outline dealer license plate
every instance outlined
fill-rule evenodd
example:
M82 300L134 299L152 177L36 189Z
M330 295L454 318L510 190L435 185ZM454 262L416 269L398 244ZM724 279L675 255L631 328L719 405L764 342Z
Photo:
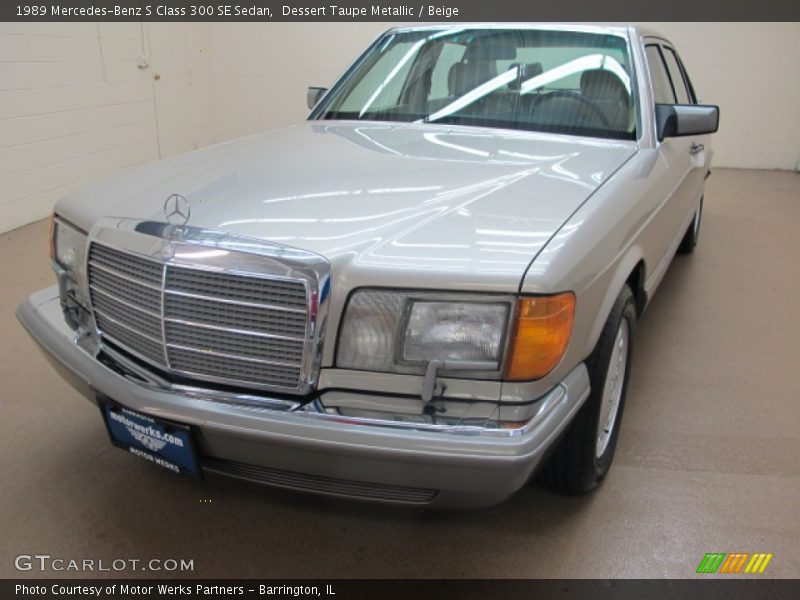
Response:
M139 457L179 474L186 474L200 478L201 474L191 433L191 429L187 426L159 419L137 412L105 399L98 399L101 409L112 443Z

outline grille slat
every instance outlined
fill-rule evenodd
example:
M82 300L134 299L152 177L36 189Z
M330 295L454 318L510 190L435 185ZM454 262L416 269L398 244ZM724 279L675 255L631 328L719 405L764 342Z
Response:
M171 369L191 374L202 374L221 379L235 380L241 382L292 387L296 386L300 375L300 367L287 367L246 362L234 359L188 351L181 349L169 347L168 352Z
M434 500L438 493L436 489L419 488L342 479L294 472L211 457L202 457L202 467L207 470L273 486L303 491L342 496L412 504L427 504Z
M154 314L160 314L161 310L161 295L159 291L146 287L134 285L129 281L124 280L108 272L90 267L92 276L92 285L106 293L119 298L123 298L132 303Z
M90 254L90 260L100 266L114 271L128 277L140 280L160 288L163 266L155 262L128 254L106 246L100 246L93 244Z
M97 290L92 289L92 299L95 310L104 313L112 318L133 329L160 340L162 336L161 331L160 320L156 317L141 311L135 310L101 293L97 293Z
M101 331L115 340L152 361L162 365L164 364L164 353L162 345L132 331L112 321L98 312L96 312L97 324Z
M281 312L265 308L247 307L167 294L165 298L165 313L169 316L174 316L179 319L231 329L243 330L275 335L301 338L305 335L306 318L304 314Z
M99 331L111 341L160 367L199 379L265 387L297 389L302 381L306 333L308 325L308 296L304 282L194 269L186 266L167 265L94 242L90 247L88 269L91 298Z
M169 342L166 348L184 351L204 356L209 356L217 358L245 363L253 363L272 366L291 368L296 368L296 365L283 361L258 358L244 356L240 354L227 354L220 351L204 348L189 347Z
M242 335L219 330L202 329L179 323L166 322L166 329L167 338L172 343L183 346L229 354L236 354L250 358L295 363L301 363L303 356L303 342Z
M305 286L301 283L274 279L266 280L254 277L244 277L208 271L168 267L166 290L203 295L212 298L217 297L223 300L237 300L257 304L297 309L304 313L306 306L306 295Z

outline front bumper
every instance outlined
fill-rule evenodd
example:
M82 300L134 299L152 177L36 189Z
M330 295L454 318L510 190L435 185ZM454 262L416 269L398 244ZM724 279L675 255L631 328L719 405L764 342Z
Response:
M541 407L529 424L510 435L482 435L476 428L428 430L382 422L359 422L311 412L301 407L289 410L218 401L212 394L184 393L176 389L154 389L115 372L77 344L75 334L64 321L56 286L35 293L17 309L17 317L59 373L89 400L96 404L98 394L109 397L134 410L194 427L203 469L281 487L331 495L395 503L461 507L485 506L502 502L526 483L548 449L589 394L589 380L585 366L581 364L536 403Z

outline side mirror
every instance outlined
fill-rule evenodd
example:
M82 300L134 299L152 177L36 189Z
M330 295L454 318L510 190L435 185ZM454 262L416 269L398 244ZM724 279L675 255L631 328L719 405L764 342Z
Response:
M307 105L309 109L313 109L326 93L328 90L328 88L320 87L309 87L307 90Z
M668 137L675 137L706 134L714 133L718 130L719 120L719 107L711 105L688 105L656 104L655 108L657 133L659 142Z

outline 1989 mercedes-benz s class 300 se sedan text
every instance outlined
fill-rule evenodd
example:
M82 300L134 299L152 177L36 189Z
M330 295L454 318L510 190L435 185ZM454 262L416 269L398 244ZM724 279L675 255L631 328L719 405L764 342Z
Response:
M401 504L478 507L503 501L538 473L567 493L596 488L610 467L620 427L637 321L676 251L691 252L697 240L718 107L698 104L688 73L673 45L657 34L631 27L514 24L395 28L380 36L330 89L310 88L308 121L129 169L62 198L54 211L51 250L58 285L35 293L17 310L19 319L62 375L99 408L112 443L165 468L197 476L214 472L297 490Z

